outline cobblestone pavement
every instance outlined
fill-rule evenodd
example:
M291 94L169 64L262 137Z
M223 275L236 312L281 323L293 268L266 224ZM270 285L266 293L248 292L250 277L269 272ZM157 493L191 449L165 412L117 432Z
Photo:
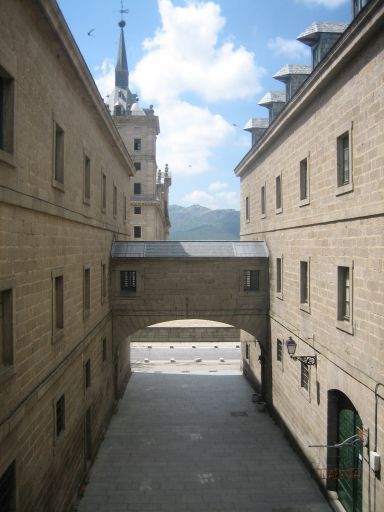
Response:
M233 375L199 374L133 373L117 413L113 418L90 475L83 499L77 504L79 512L256 512L331 512L329 507L303 465L267 412L257 412L251 400L253 391L242 375L235 371Z

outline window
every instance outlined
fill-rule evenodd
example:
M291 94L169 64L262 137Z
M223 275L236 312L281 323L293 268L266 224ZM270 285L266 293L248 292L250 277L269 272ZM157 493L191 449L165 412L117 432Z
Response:
M259 270L245 270L244 273L244 281L243 285L245 291L258 291L260 288L260 274Z
M0 66L0 150L9 153L13 153L13 143L14 109L14 79L8 74L4 68Z
M351 318L351 292L350 275L350 271L349 267L340 266L338 269L339 304L338 315L338 319L340 320L349 322Z
M84 174L84 203L89 204L90 204L91 192L91 169L90 158L86 155L84 155L84 166L83 170Z
M135 162L134 165L135 170L137 171L141 171L141 163L139 162Z
M141 238L142 236L142 230L141 226L134 226L134 238Z
M134 207L134 214L136 215L140 215L142 212L141 207Z
M12 512L16 511L16 481L15 462L13 462L5 471L0 478L0 510L6 512Z
M54 164L53 175L54 185L60 188L64 185L64 132L62 128L56 123L54 123Z
M134 141L134 150L137 151L141 150L141 139L139 138L135 138Z
M261 215L264 216L266 215L266 202L265 189L265 185L261 187Z
M127 198L124 194L123 199L123 217L124 223L127 219Z
M13 288L9 289L5 289L1 290L0 295L0 359L1 366L12 366L14 362L13 335Z
M116 217L117 217L117 189L116 185L113 185L113 216Z
M309 265L308 261L300 261L300 304L306 306L310 305L309 304Z
M309 196L309 192L308 169L308 159L306 158L300 162L300 201L303 204L308 204Z
M301 371L300 386L306 391L310 390L309 389L309 365L305 364L306 363L301 362Z
M57 338L57 336L61 334L64 327L64 290L63 275L55 273L53 273L53 287L54 285L53 298L54 302L53 307L53 339Z
M123 292L135 292L136 290L136 271L120 271L120 290Z
M247 342L245 345L245 357L248 361L249 360L250 354L250 346Z
M90 268L88 267L84 269L84 279L83 286L84 290L83 294L83 298L84 316L88 316L90 312L91 302L90 279Z
M245 220L248 221L250 220L250 209L249 198L248 195L245 199Z
M64 432L65 428L65 395L63 394L57 401L55 406L56 426L56 438L57 438Z
M354 0L353 3L353 12L355 18L361 10L369 1L370 0Z
M283 344L282 340L278 339L276 341L276 355L277 361L282 361L283 351Z
M107 359L107 338L104 337L102 340L102 361L106 361Z
M134 195L140 195L141 193L141 183L134 183Z
M275 180L275 203L276 213L280 213L282 210L282 194L281 181L281 177L282 176L278 175Z
M101 301L102 303L105 301L107 294L107 270L106 265L107 264L103 263L101 265Z
M91 385L91 363L90 359L88 359L85 364L84 367L84 379L85 389L88 389Z
M350 129L337 138L337 186L336 195L340 195L349 192L353 191L352 174L352 160L351 145L352 127Z
M276 258L276 294L281 295L282 293L282 258Z
M107 195L107 179L106 174L102 173L101 176L101 209L104 213L106 211Z

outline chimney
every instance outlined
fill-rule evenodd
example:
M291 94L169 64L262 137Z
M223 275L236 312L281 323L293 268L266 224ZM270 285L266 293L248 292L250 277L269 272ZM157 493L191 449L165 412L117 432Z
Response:
M276 73L273 78L282 82L285 83L286 91L286 101L288 102L294 95L308 77L312 70L311 66L305 65L294 65L290 64L285 66Z
M263 118L251 118L244 127L244 130L250 132L252 135L252 146L256 145L260 141L267 129L269 125L269 119Z
M304 32L297 37L299 41L311 47L312 55L312 67L315 68L341 36L348 26L348 24L338 23L333 23L313 22Z
M258 104L265 107L269 109L269 124L271 124L274 120L280 113L283 109L286 103L286 97L285 92L268 92L259 102Z

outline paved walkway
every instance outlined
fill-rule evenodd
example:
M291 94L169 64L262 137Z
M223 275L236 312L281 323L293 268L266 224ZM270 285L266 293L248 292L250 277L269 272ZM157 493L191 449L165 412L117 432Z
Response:
M257 412L251 398L253 392L246 380L240 375L186 375L147 373L134 373L119 407L119 411L113 418L90 475L90 481L78 506L79 512L278 512L330 512L330 509L304 467L268 414Z

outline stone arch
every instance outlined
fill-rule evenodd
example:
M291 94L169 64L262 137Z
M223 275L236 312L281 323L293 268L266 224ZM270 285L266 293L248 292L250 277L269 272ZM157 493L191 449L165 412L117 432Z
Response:
M353 444L348 444L338 447L333 446L338 445L353 436L356 436L363 427L361 419L356 408L348 396L338 389L329 389L328 394L327 439L328 448L327 453L327 488L337 493L339 501L341 502L347 512L362 512L362 444L360 440L356 440Z

